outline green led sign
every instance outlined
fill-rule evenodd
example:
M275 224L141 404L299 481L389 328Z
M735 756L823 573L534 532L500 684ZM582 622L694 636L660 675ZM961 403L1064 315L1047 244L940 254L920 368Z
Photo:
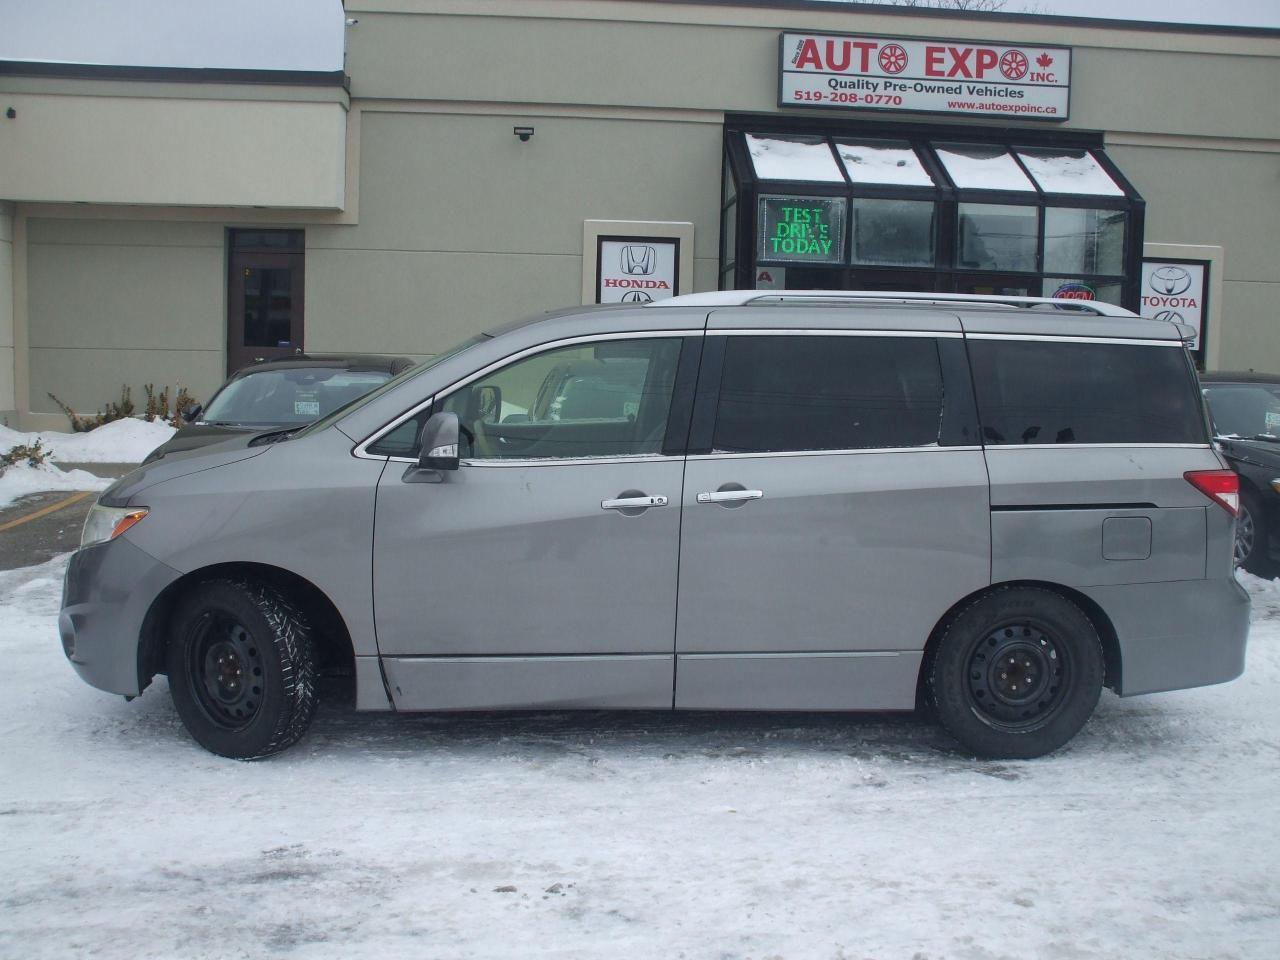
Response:
M829 265L839 265L845 263L844 244L847 203L843 197L802 197L760 196L758 213L759 235L756 262Z

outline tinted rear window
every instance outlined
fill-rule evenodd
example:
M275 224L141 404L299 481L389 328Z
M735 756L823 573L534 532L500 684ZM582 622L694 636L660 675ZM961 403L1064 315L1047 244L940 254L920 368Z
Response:
M1167 346L970 339L969 346L984 442L998 445L1097 443L1207 443L1199 394L1183 349Z
M926 337L830 336L734 336L728 337L713 442L714 452L748 452L851 449L922 446L938 443L942 405L942 380L936 340Z

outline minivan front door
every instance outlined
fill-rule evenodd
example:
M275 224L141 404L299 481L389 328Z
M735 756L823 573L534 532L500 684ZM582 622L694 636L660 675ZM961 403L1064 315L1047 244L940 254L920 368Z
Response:
M678 611L676 708L716 709L911 709L924 647L934 625L953 603L990 582L988 488L958 328L881 333L873 330L743 330L744 323L761 321L723 310L711 316L685 482ZM806 322L821 327L819 311L807 308Z
M599 339L540 350L477 377L436 402L434 410L457 413L464 437L461 468L426 477L413 464L391 461L381 477L377 498L374 580L376 628L388 686L398 709L493 709L551 707L671 708L673 684L674 634L683 451L700 336ZM690 387L677 389L677 369Z

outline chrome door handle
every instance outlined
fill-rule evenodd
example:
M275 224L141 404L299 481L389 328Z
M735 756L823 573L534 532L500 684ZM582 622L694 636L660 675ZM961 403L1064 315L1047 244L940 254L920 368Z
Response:
M728 490L712 492L701 492L696 495L696 502L701 503L716 503L751 500L763 498L764 494L763 490Z
M601 500L601 508L607 510L641 509L651 507L668 505L668 497L661 495L649 496L627 497Z

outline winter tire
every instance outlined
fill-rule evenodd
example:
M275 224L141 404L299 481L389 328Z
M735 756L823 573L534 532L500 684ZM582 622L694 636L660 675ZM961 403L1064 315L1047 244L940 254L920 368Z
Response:
M315 673L310 626L302 614L273 587L252 581L212 580L197 585L180 603L172 623L173 630L167 652L167 668L174 705L187 730L198 743L213 753L236 759L257 759L277 753L297 742L307 730L315 711Z
M1068 742L1090 718L1100 696L1105 670L1098 631L1080 608L1057 593L1039 588L1006 587L993 591L964 608L948 626L934 654L927 684L940 724L973 754L992 759L1028 759L1048 754Z

